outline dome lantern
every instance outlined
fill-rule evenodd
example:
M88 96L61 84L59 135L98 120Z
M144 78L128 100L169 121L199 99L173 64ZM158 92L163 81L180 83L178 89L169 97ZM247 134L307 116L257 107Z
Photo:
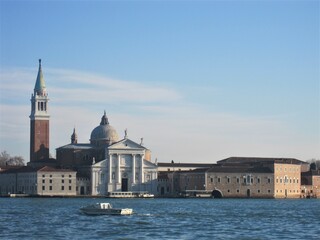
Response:
M110 145L119 140L118 134L117 133L115 129L110 125L105 111L104 110L104 114L101 119L100 125L93 129L93 130L91 133L90 141L91 143L92 144L100 146L106 145Z

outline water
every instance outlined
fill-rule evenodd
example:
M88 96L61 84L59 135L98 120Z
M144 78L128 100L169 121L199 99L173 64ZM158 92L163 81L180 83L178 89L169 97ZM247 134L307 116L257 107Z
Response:
M0 198L0 239L7 239L320 239L320 200L314 199L279 200L273 199L114 199L72 198ZM111 202L114 207L133 208L135 213L131 216L88 216L81 213L79 207L96 202Z

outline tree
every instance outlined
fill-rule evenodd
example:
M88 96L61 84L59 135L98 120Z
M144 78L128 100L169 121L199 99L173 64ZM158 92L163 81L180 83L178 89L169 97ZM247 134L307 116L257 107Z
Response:
M10 159L10 155L5 151L2 151L0 154L0 166L5 166L7 161Z
M5 165L14 166L25 166L23 157L19 156L9 156L11 155L6 152L8 151L2 151L0 154L0 166L7 166Z
M317 168L315 161L314 163L313 161L310 165L310 170L316 170Z
M310 169L315 170L319 170L320 168L320 160L318 159L311 159L306 161L310 164Z

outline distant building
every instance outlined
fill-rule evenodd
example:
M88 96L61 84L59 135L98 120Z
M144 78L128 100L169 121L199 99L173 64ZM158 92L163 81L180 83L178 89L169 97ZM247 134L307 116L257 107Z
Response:
M34 168L27 166L23 166L23 167L7 169L0 173L0 195L19 194L25 194L33 196L76 196L76 172L71 170L63 169L57 169L49 167Z
M317 170L311 170L307 172L302 172L301 175L301 197L304 198L314 198L312 197L319 198L320 196L320 171L319 169Z
M192 187L182 187L183 183L181 182L185 175L188 175L190 179L193 172L204 172L214 164L192 163L175 163L172 161L171 163L167 163L159 162L158 165L158 185L157 190L158 196L167 197L175 197L181 195L181 192L185 190L186 188L190 189L194 189L194 183L188 182L188 184L192 184ZM203 188L204 183L199 183ZM198 185L197 189L201 189ZM199 179L195 177L196 181Z
M202 196L242 198L250 197L261 198L300 198L301 173L301 169L305 171L308 170L308 164L302 161L296 159L276 158L248 158L232 157L227 159L219 161L208 168L196 169L189 171L175 171L159 172L159 195L165 196L169 194L172 196Z

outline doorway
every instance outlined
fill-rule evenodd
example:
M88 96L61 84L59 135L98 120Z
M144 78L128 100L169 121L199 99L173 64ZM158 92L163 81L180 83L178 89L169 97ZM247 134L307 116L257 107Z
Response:
M247 197L250 198L251 194L251 193L250 189L247 189Z
M85 194L84 190L84 186L81 186L80 189L80 195L84 195Z
M128 191L128 178L122 178L121 187L121 191L126 192Z

